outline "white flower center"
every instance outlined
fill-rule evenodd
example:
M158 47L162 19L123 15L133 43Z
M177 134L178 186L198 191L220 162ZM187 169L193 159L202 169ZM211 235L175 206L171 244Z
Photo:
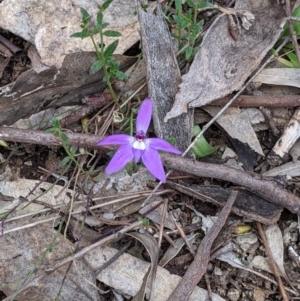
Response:
M145 150L146 149L146 145L144 141L135 140L132 147L135 149L141 150Z

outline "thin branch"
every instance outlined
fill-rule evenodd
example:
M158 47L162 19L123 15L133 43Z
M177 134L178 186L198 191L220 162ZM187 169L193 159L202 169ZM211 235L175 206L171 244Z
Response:
M292 212L298 214L300 211L300 199L295 195L285 190L270 177L264 177L258 174L253 173L240 170L224 165L199 162L173 155L167 154L161 154L165 166L174 169L201 177L214 178L232 182L245 187L263 197L269 201L286 208Z
M6 46L9 50L15 54L16 53L20 51L22 51L22 49L18 47L13 43L4 37L5 36L0 35L0 43L1 43Z
M270 263L270 265L273 271L273 273L277 281L279 288L280 291L284 301L289 301L289 298L286 292L280 276L279 271L273 256L272 252L270 248L267 240L261 223L257 222L256 224L261 238L262 240L268 256L268 259Z
M233 102L230 106L232 107L236 106L239 107L261 107L259 106L268 107L298 107L300 102L300 95L239 95ZM230 95L223 98L213 101L208 105L217 106L224 106L229 102L233 95Z
M72 261L80 258L84 256L84 255L97 247L102 246L109 242L110 242L115 239L120 239L123 235L124 234L134 229L134 228L142 226L143 222L141 221L137 221L139 222L135 222L129 226L122 228L121 230L106 237L97 242L82 249L73 255L59 262L50 268L49 267L46 271L45 269L46 273L51 273L53 272L64 265Z
M170 214L170 215L179 233L183 239L187 247L192 255L195 256L196 254L191 245L187 237L184 232L184 231L180 225L176 220L176 218L175 218L173 213Z

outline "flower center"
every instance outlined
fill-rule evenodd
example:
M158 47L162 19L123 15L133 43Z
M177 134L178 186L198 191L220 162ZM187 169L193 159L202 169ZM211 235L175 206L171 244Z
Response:
M134 135L135 140L133 144L133 148L139 150L144 150L146 149L145 138L146 140L145 133L142 131L138 131L140 132L137 132L135 136Z
M136 133L135 138L136 140L140 142L144 141L145 137L146 139L144 132L142 131L140 131Z

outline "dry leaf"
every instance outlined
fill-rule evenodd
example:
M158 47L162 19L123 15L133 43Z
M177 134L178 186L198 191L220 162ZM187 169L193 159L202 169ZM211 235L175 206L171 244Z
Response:
M284 265L284 248L283 239L281 231L277 225L270 225L265 228L265 234L271 251L274 259L279 269L281 274L285 279L289 284L290 282L285 272Z
M164 254L159 263L159 266L163 267L171 260L176 257L176 255L180 252L182 248L185 244L185 242L183 238L179 238L174 241L176 248L174 246L170 245L168 249ZM195 233L197 234L189 235L188 234L187 239L191 244L195 241L195 237L199 234Z
M263 70L258 74L258 76L252 82L266 84L279 85L288 86L292 86L300 88L300 69L296 68L267 68Z
M20 203L19 197L26 197L30 191L34 189L34 187L38 185L38 186L28 198L28 201L35 199L46 203L53 206L61 205L65 205L70 201L70 197L74 195L74 190L65 189L61 186L45 182L42 182L38 180L19 179L15 181L0 181L0 191L6 195L14 198L14 201L7 204L6 207L2 207L0 211L8 210ZM18 215L32 213L36 213L37 214L40 210L45 209L45 206L39 204L33 203L28 204L25 200L18 208Z
M289 162L280 166L273 168L263 174L265 176L273 176L271 177L278 176L284 176L293 177L300 176L300 162L299 160L295 162Z
M141 242L146 249L151 259L151 263L149 268L143 279L143 283L140 289L132 301L137 301L144 300L144 298L146 293L147 285L148 287L148 294L147 299L150 299L149 293L151 296L155 275L156 275L159 252L157 241L148 233L130 232L130 233L125 234L133 237L136 239Z
M243 143L247 144L257 153L264 156L264 154L259 141L257 138L256 134L252 127L247 114L242 112L239 108L228 108L216 121L231 137L237 139ZM220 110L220 108L211 106L206 106L202 108L213 116L215 116Z
M152 211L148 214L147 213L147 218L154 222L158 224L160 224L162 218L163 206L163 204ZM161 197L156 197L154 201L140 209L139 213L142 214L146 213L148 211L154 207L160 202L164 199L160 198ZM166 227L172 230L175 230L176 228L174 223L168 212L166 212L165 220L164 223L164 227Z

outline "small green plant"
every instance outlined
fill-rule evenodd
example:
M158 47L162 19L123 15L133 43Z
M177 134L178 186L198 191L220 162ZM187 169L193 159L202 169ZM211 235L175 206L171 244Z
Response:
M204 20L197 21L197 17L200 10L206 9L214 7L212 3L206 2L202 0L175 0L175 6L176 14L172 15L172 17L176 24L177 30L177 34L172 34L178 41L179 46L179 50L185 48L185 59L188 60L192 58L198 50L198 47L195 47L196 41L198 37L202 30L203 26ZM183 3L187 2L188 8L187 12L183 15Z
M113 0L107 0L101 5L99 5L99 10L94 21L92 17L84 8L80 8L82 16L82 21L81 25L82 31L73 34L70 36L83 39L89 37L90 37L96 52L97 59L91 67L91 73L95 73L99 71L99 70L103 70L104 74L103 81L106 82L112 96L117 106L118 102L116 95L112 86L111 82L113 78L117 78L121 80L126 80L127 76L123 72L119 70L120 63L115 59L113 55L118 45L119 40L118 39L114 41L110 44L106 46L104 42L104 36L109 37L120 37L121 33L117 31L111 30L104 30L108 27L109 23L105 23L103 19L104 16L103 13L109 6ZM99 44L97 44L94 35L99 35Z
M62 142L62 145L67 155L60 163L61 167L66 165L72 161L81 171L85 173L81 166L77 161L75 157L75 152L76 154L77 147L74 146L70 147L68 146L69 140L68 136L63 132L60 126L59 122L56 118L52 118L51 121L52 127L46 130L47 133L51 133L56 136L60 138Z
M277 53L274 48L272 51L273 53L276 57L277 61L286 67L291 68L300 68L300 66L297 57L295 53L294 47L292 43L287 43L280 53ZM291 36L288 24L286 23L284 27L283 31L280 37L280 39L285 37L289 37ZM293 25L295 32L295 33L298 37L300 34L300 22L298 21L293 21ZM292 17L299 18L300 18L300 6L298 6L292 13Z
M143 226L145 227L149 226L150 222L149 223L149 219L140 217L138 217L138 221L141 222L142 222Z
M203 135L199 137L192 148L192 150L194 153L197 159L199 159L210 155L217 151L218 147L212 147L206 140ZM197 125L195 125L193 131L193 137L197 136L201 131L201 128Z

